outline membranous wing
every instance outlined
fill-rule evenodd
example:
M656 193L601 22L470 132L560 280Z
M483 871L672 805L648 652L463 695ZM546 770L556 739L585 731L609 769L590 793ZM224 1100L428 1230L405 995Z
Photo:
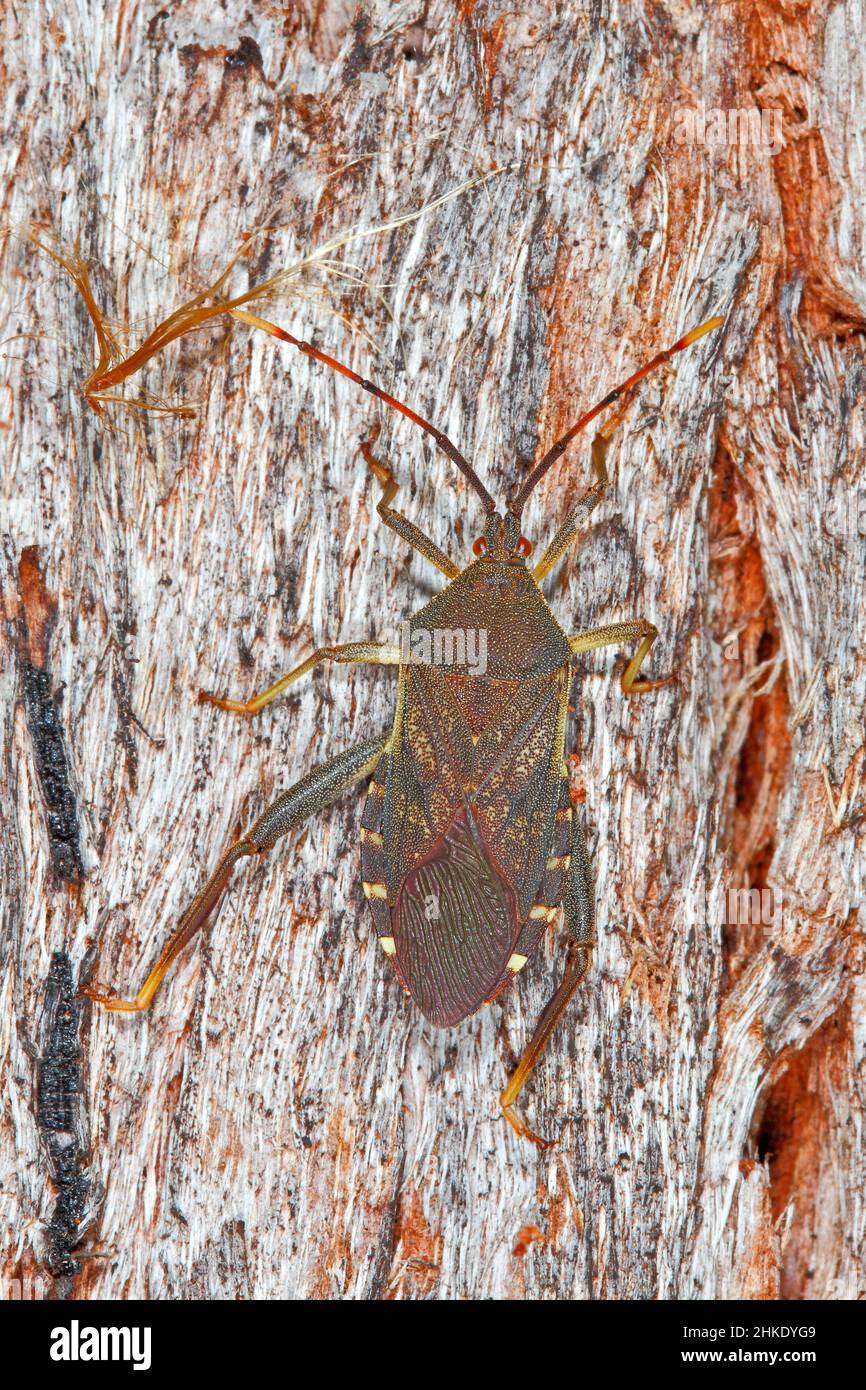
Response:
M385 772L384 857L388 867L396 968L424 1014L442 1027L452 1024L478 1008L503 986L508 962L542 876L559 797L567 695L567 671L513 683L502 681L502 705L479 733L471 727L447 678L424 667L409 668L403 673L394 734ZM486 705L496 704L486 692Z

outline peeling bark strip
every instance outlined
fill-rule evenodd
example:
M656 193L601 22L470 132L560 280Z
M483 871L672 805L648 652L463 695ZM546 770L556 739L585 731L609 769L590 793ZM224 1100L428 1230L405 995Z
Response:
M574 734L597 890L597 958L528 1101L530 1117L560 1145L542 1159L509 1141L494 1100L548 995L558 953L545 942L510 998L443 1034L406 1006L371 938L357 867L359 804L350 797L233 885L204 950L184 953L147 1021L92 1015L88 1040L92 1135L106 1185L98 1241L113 1258L86 1263L75 1292L115 1298L633 1299L866 1296L866 333L866 56L863 0L526 4L327 0L282 6L119 6L4 6L0 20L11 126L0 143L0 226L41 227L84 258L120 349L132 351L173 308L211 286L241 245L235 290L261 283L350 228L378 226L493 168L517 167L411 225L346 247L342 278L305 281L307 299L276 297L266 315L392 393L447 432L497 497L623 376L704 316L728 315L714 347L648 382L609 456L610 489L576 555L545 581L553 612L570 631L639 614L659 628L649 674L678 673L677 685L626 704L615 654L588 654L573 685ZM75 735L75 783L100 864L57 911L17 659L0 662L0 942L10 1047L0 1058L0 1136L0 1249L19 1252L19 1278L44 1260L45 1178L23 1044L54 951L79 963L98 935L102 979L132 986L239 829L313 765L390 723L394 673L342 667L319 671L252 723L195 703L200 687L249 698L321 644L394 639L438 578L380 522L358 446L379 425L376 453L393 472L405 515L462 560L479 533L480 508L416 429L344 380L238 322L173 344L145 364L128 394L191 407L191 419L135 414L106 401L101 419L75 394L96 361L93 324L61 270L13 235L2 243L0 406L4 598L19 592L18 556L39 542L65 642L52 644L50 676ZM580 438L527 501L524 534L542 546L592 478L588 438ZM730 921L728 894L769 892L780 909L772 925ZM133 739L132 710L154 739Z
M19 568L22 638L19 648L19 660L25 707L39 781L43 795L52 869L57 880L76 881L84 874L76 798L72 788L59 710L60 698L55 692L48 662L50 635L56 619L57 603L48 593L40 567L37 547L28 547L22 551Z
M76 997L74 972L69 956L57 951L52 958L47 984L48 1006L47 1042L38 1065L37 1100L37 1123L46 1147L50 1175L57 1189L57 1201L48 1228L46 1262L64 1296L71 1296L71 1278L82 1269L77 1256L84 1237L83 1225L91 1183L87 1169L88 1161L79 1033L81 1003Z

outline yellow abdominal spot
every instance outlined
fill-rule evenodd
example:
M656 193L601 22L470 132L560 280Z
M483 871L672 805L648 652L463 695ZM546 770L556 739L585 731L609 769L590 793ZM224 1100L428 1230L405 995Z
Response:
M530 919L539 920L544 920L551 924L556 918L558 911L558 907L551 907L535 904L529 914Z

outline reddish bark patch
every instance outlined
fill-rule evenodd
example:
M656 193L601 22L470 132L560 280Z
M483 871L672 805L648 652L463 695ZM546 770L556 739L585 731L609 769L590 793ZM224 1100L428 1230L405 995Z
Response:
M710 505L710 537L715 615L715 637L721 649L726 730L721 762L736 769L727 786L723 814L730 867L728 884L737 893L765 893L775 852L779 803L788 774L791 752L790 709L784 673L773 679L772 663L780 648L780 633L767 588L756 532L743 529L742 517L749 515L751 500L724 441L719 446ZM725 946L730 981L764 941L760 922L729 923Z
M784 146L771 161L782 209L786 258L782 273L786 282L801 275L803 283L803 313L819 336L844 336L865 331L866 321L861 307L845 288L837 272L838 257L833 253L831 237L840 192L831 172L822 132L810 110L810 95L818 83L823 55L824 29L829 5L797 0L782 3L778 0L749 1L741 7L751 89L759 106L782 111Z
M19 562L19 592L22 608L24 645L28 659L33 665L44 669L47 665L50 639L57 618L57 602L48 592L40 566L38 547L30 546L22 550Z
M818 1235L818 1196L827 1191L826 1169L835 1161L831 1131L839 1092L844 1092L850 1072L851 1036L850 1008L846 1002L791 1059L781 1077L769 1088L756 1115L752 1138L757 1159L769 1167L771 1208L774 1225L791 1206L790 1220L782 1251L780 1298L812 1297L809 1286Z
M546 1242L548 1236L533 1224L526 1224L518 1232L512 1254L516 1257L522 1259L533 1244L537 1242L542 1243Z
M442 1252L442 1237L433 1231L424 1213L419 1193L411 1188L400 1197L394 1230L395 1266L396 1276L385 1296L388 1300L396 1299L399 1290L401 1297L417 1299L427 1297L439 1282Z

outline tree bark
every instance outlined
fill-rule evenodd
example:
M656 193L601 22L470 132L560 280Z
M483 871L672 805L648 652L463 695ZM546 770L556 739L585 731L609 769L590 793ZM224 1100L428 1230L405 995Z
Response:
M69 3L3 12L8 124L2 142L4 258L4 511L3 786L3 1240L5 1276L89 1298L840 1298L866 1295L864 1268L864 492L866 252L863 3L544 5L295 3L237 22L205 5ZM189 420L108 405L101 417L76 393L94 362L94 331L72 283L18 234L38 222L90 262L98 299L132 344L248 244L231 286L263 279L338 233L385 222L494 167L504 171L406 227L355 242L338 255L355 279L298 278L260 312L369 374L451 434L498 497L586 407L684 331L715 313L727 324L647 380L610 453L612 486L576 550L544 586L564 630L644 615L661 629L647 673L677 672L677 683L633 701L619 690L624 654L604 650L580 661L569 742L595 864L599 943L591 972L528 1088L527 1112L559 1145L540 1155L499 1120L497 1097L563 966L554 932L503 999L448 1033L435 1031L403 996L374 940L358 877L360 796L349 796L236 877L206 944L188 948L146 1016L76 1013L64 957L79 977L93 946L98 979L132 992L224 847L312 764L389 725L396 676L374 668L324 667L251 722L196 703L200 687L249 696L324 642L399 640L400 626L442 579L380 523L359 443L373 428L401 486L397 504L443 548L466 557L482 517L461 479L417 428L292 349L228 319L164 352L120 389L195 406ZM524 531L539 548L589 481L589 438L579 438L533 496ZM744 890L764 892L762 922L742 919Z

